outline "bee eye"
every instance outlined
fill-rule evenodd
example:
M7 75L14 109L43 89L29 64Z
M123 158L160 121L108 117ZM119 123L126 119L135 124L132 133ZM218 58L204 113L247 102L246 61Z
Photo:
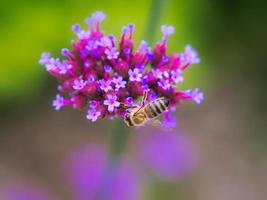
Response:
M168 108L170 101L169 99L164 99L164 103Z

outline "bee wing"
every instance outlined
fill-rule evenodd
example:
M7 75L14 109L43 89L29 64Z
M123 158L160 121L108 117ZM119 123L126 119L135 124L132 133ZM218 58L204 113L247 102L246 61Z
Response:
M162 124L160 120L156 119L152 120L152 121L151 125L156 128L161 128L162 126Z

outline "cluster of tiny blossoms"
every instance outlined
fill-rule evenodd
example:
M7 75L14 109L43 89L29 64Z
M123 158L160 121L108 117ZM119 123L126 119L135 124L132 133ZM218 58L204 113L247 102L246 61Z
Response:
M44 52L41 56L39 63L44 66L50 74L58 79L59 83L58 89L59 93L53 102L53 106L57 111L64 106L69 105L76 109L87 108L87 119L93 121L107 117L112 118L116 115L123 117L125 114L125 108L120 104L132 104L141 99L146 90L148 93L148 101L161 97L167 97L170 101L170 107L169 112L174 110L175 106L179 103L186 100L192 100L199 104L203 99L204 95L197 89L182 91L176 88L177 83L183 82L183 71L192 64L199 63L199 59L196 51L188 44L183 53L166 54L166 45L169 35L174 34L174 27L162 25L161 30L163 34L161 42L157 43L154 48L150 48L146 41L141 41L140 45L134 50L133 32L135 27L133 23L123 27L121 37L117 47L114 35L105 35L101 29L101 24L107 15L97 10L91 17L86 19L89 29L83 31L78 23L71 28L78 38L71 41L72 49L62 48L61 53L66 59L62 60L50 56L50 53ZM173 120L168 113L166 113L165 122L171 124Z

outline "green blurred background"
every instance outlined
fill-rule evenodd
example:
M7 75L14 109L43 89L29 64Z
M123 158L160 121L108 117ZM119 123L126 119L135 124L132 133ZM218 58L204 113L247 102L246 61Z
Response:
M267 182L267 162L266 158L267 132L266 86L267 48L267 2L262 0L249 1L211 0L137 0L133 1L111 0L60 0L56 1L10 0L0 0L0 7L0 147L0 186L18 177L31 177L39 180L56 193L60 199L66 199L65 189L57 178L57 162L71 147L89 140L104 143L108 140L100 121L93 125L87 122L84 113L67 109L57 113L50 106L56 91L56 80L48 75L42 66L37 64L42 51L50 51L53 56L60 56L61 48L70 46L70 40L75 37L70 28L73 23L82 23L86 17L96 10L101 10L108 15L103 24L103 29L119 38L122 26L130 22L135 23L136 27L134 38L137 44L144 36L152 45L161 38L160 24L175 25L175 34L171 36L168 45L168 52L181 52L186 44L190 44L200 52L201 64L192 66L185 74L185 82L181 84L182 88L200 87L207 96L203 105L184 104L178 108L179 124L190 136L199 150L201 163L194 176L175 187L168 183L162 190L151 191L162 195L154 195L152 199L177 199L169 196L179 188L185 199L265 199L267 194L265 189ZM153 35L146 33L151 15L154 23L148 28Z

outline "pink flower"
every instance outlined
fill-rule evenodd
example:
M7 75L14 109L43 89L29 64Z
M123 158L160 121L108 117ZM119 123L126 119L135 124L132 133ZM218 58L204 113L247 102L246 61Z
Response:
M87 114L86 118L87 116L87 119L93 121L91 122L95 122L101 115L101 112L98 111L94 109L90 110L88 110Z
M193 90L188 90L184 92L189 96L198 104L200 104L204 99L204 94L198 89L200 88L197 88Z
M105 51L105 55L106 53L107 57L109 60L116 59L118 58L119 52L115 50L117 49L113 48L110 48L112 49L106 49Z
M104 105L107 105L108 106L108 110L109 112L113 112L115 107L119 107L120 104L117 100L117 96L113 95L107 95L107 99L105 100L104 101Z
M196 64L200 62L200 58L199 60L197 51L194 50L191 46L192 45L186 45L184 54L182 56L184 57L182 57L184 61L189 63Z
M106 92L110 90L112 90L111 83L111 81L110 80L104 81L106 80L99 80L100 89Z
M82 80L74 80L73 87L73 89L78 90L79 90L83 89L86 84L86 81Z
M53 106L55 109L56 110L60 110L62 106L63 108L64 104L64 99L61 95L57 94L56 97L55 101L54 99L53 102Z
M135 70L131 70L131 68L128 72L128 73L130 77L130 81L135 81L140 82L141 80L142 75L139 71L139 69L135 68L133 69Z
M58 79L59 83L58 91L65 97L65 99L60 95L53 101L53 105L57 111L63 106L70 105L76 109L82 109L92 101L98 101L97 107L88 111L87 116L88 120L95 121L107 117L123 116L126 108L118 105L122 103L127 104L127 99L132 98L132 103L137 104L139 99L141 99L145 91L148 91L148 96L154 99L164 97L170 100L170 106L174 107L183 101L192 100L199 104L203 100L204 96L198 89L192 91L187 90L183 91L176 87L183 79L182 73L192 64L199 62L198 53L189 45L185 46L185 53L166 54L168 37L174 33L174 27L163 25L161 28L163 35L162 41L156 44L153 48L149 47L147 41L142 41L135 52L134 47L133 33L135 27L133 23L123 27L121 36L117 47L115 41L115 37L109 34L105 35L101 28L101 23L107 17L102 11L96 11L91 17L86 20L89 29L84 31L78 23L71 27L77 38L71 42L71 48L63 48L60 53L67 58L63 60L51 57L49 52L44 52L41 56L39 63L44 66L49 73Z

